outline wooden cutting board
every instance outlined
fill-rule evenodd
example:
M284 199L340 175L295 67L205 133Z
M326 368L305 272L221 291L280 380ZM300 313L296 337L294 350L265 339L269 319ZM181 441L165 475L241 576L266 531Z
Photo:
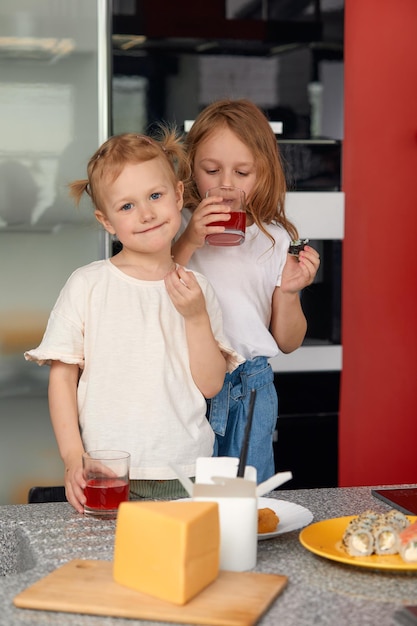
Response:
M113 581L113 565L112 561L90 560L72 560L54 571L17 595L13 601L16 607L21 608L150 620L154 621L222 626L250 626L256 623L287 584L287 576L252 572L237 572L221 571L217 579L185 605L179 606L130 589Z

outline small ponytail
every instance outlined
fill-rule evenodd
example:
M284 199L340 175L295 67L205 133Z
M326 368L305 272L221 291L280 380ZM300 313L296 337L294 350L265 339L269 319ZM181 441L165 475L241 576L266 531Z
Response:
M189 162L188 156L185 150L182 135L180 134L175 126L171 126L160 124L152 138L158 143L165 154L172 168L178 177L179 179L188 178L191 174L191 168Z
M88 179L81 180L77 180L72 182L68 185L70 197L74 199L76 205L79 205L82 196L84 192L88 194L91 197L90 185Z

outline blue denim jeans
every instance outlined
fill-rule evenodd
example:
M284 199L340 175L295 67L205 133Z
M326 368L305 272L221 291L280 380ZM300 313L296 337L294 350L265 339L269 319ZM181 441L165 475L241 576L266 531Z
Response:
M264 481L275 473L275 469L273 449L273 435L276 425L278 414L278 399L274 381L273 370L265 357L258 357L252 360L246 361L230 374L226 374L225 380L222 390L213 398L207 401L208 407L208 418L216 436L213 456L220 456L239 457L241 450L245 427L247 422L251 389L256 389L256 397L251 431L248 449L247 464L253 466L257 469L257 483Z

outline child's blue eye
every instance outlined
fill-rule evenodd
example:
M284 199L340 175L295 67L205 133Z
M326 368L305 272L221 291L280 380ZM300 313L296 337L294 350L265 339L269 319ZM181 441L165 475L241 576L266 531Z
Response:
M156 200L160 198L163 195L159 192L155 192L151 194L150 197L152 200Z
M128 203L124 204L121 208L122 211L126 211L131 209L133 205L132 203Z

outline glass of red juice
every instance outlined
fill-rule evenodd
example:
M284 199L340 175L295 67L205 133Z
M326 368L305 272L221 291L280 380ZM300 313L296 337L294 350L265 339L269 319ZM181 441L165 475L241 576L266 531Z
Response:
M213 221L207 226L220 226L226 229L222 232L208 234L205 239L206 244L213 246L235 246L240 245L245 241L246 218L246 205L245 192L241 189L229 186L221 186L208 189L206 193L206 197L217 196L223 199L217 204L230 206L230 212L224 215L230 215L230 219L225 221Z
M85 515L97 517L104 519L116 519L119 504L129 499L129 482L130 454L124 451L114 450L97 450L84 453L82 457L84 478L86 482L84 493L86 500L84 507Z

